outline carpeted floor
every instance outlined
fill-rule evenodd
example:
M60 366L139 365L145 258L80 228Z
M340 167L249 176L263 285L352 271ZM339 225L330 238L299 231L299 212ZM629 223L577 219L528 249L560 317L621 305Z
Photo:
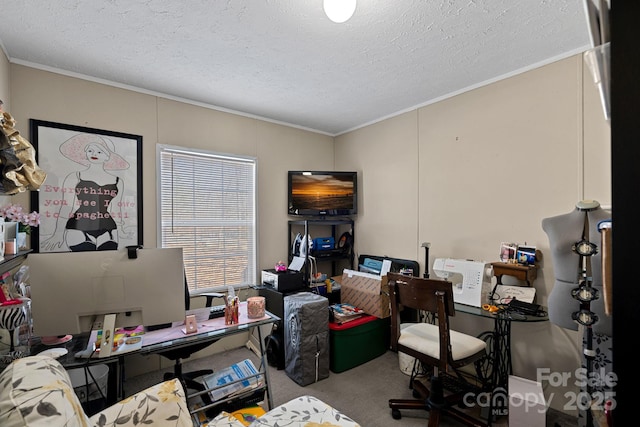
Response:
M330 373L329 377L304 387L300 386L288 377L284 371L269 366L267 373L269 377L272 405L274 407L302 395L312 395L335 407L359 423L363 427L396 427L426 426L428 415L427 411L403 411L401 420L393 420L388 404L388 398L412 398L412 393L409 387L409 376L401 372L397 354L388 351L381 356L364 364L340 373ZM259 367L259 358L244 346L226 352L199 359L185 361L183 365L184 372L207 368L220 369L249 357ZM127 379L125 383L125 393L129 395L161 381L166 370L153 372ZM548 410L546 417L548 427L577 427L577 419L555 410ZM455 421L444 418L440 421L442 427L457 427L461 425ZM508 422L507 417L501 417L492 424L496 426L506 426Z

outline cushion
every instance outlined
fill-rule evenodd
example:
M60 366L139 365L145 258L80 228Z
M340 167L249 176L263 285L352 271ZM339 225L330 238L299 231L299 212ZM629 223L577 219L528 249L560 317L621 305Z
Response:
M246 407L235 411L231 413L234 417L238 419L244 426L248 426L254 421L261 416L265 414L265 412L263 408L257 405L254 406Z
M360 427L358 423L331 406L320 400L310 395L305 395L293 399L272 409L253 422L249 427L279 427L283 426L292 427Z
M207 423L207 427L244 427L244 424L239 421L235 416L227 412L223 411Z
M76 395L67 372L61 364L49 356L32 356L14 360L0 375L0 426L7 427L42 426L47 427L56 426L77 427L85 427L89 425L89 420L85 414L79 400Z
M0 375L0 426L5 427L59 426L72 427L107 426L131 427L149 424L177 427L193 427L182 384L175 379L162 382L126 398L88 418L75 392L68 373L58 361L49 356L37 355L14 360Z
M400 337L398 343L430 356L439 360L440 355L439 340L439 326L428 323L408 323L401 331ZM452 357L454 361L463 359L469 357L482 350L486 350L486 342L473 336L450 330L450 338L452 350Z
M180 427L193 427L194 424L187 405L184 390L179 380L174 378L151 386L146 389L126 398L99 412L90 418L90 426L99 426L137 427L144 425L150 425Z

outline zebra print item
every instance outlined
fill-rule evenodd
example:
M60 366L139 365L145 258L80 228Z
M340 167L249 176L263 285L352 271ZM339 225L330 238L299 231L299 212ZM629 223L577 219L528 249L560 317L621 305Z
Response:
M0 309L0 328L8 330L13 330L24 323L26 319L25 307L21 306L13 306Z

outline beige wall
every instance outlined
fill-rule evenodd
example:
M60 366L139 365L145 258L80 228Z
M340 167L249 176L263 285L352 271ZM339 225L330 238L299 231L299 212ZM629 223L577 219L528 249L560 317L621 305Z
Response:
M543 252L542 268L535 283L540 303L545 304L553 282L553 267L548 257L548 241L540 226L543 218L571 211L578 200L592 198L610 206L609 128L602 115L597 94L579 55L380 122L335 138L250 118L12 64L9 77L0 55L0 94L9 79L12 97L11 111L25 135L31 118L143 135L144 244L150 247L156 244L155 144L177 145L257 157L258 163L259 268L270 268L276 261L287 258L286 171L292 169L330 169L359 171L360 211L356 219L356 253L417 259L425 271L423 242L431 242L430 261L437 257L471 258L495 262L500 242L505 240L536 245ZM546 323L513 326L514 374L535 379L537 366L562 372L572 371L579 366L580 345L579 335ZM491 323L458 315L454 326L470 332L491 328ZM547 398L553 392L552 407L562 410L564 389L546 389Z
M9 74L10 66L4 51L0 49L0 98L4 103L4 109L8 109L10 105L10 96L9 81L10 83Z
M534 245L543 252L542 267L534 284L539 302L545 305L554 280L548 240L541 227L541 219L572 211L580 199L594 199L610 207L610 132L601 110L597 93L579 55L448 99L336 138L336 166L361 170L362 194L361 209L356 222L357 253L384 255L418 260L425 271L423 242L430 242L430 263L437 257L466 258L497 262L500 242L505 241ZM580 366L581 335L546 322L533 324L513 324L512 347L514 375L537 379L536 367L546 367L555 372L572 372ZM465 331L477 333L492 328L492 321L458 313L452 325ZM545 387L545 394L554 408L563 410L565 391L577 392L575 388Z
M202 107L108 86L14 64L11 71L12 87L15 94L11 113L18 122L18 129L27 136L30 118L134 134L143 136L143 226L144 246L156 247L156 144L163 144L189 147L256 157L258 162L258 204L260 237L259 250L259 268L271 268L280 258L287 256L283 249L287 246L286 203L286 170L302 167L333 168L333 139L327 136ZM274 248L283 248L281 253L274 252Z
M258 256L258 268L272 268L279 259L286 260L288 242L286 216L286 170L304 168L333 169L333 138L319 134L254 119L126 90L13 64L11 68L11 88L15 95L10 112L17 121L17 129L24 135L29 135L29 118L134 134L143 136L143 226L144 246L156 247L156 144L164 144L197 148L256 157L258 162L258 225L259 229ZM168 366L163 360L151 357L138 364L132 362L127 369L128 375L134 375L152 366ZM12 197L12 201L29 206L27 193ZM238 344L223 342L209 350L205 353ZM10 198L1 195L0 200L1 205L9 203Z

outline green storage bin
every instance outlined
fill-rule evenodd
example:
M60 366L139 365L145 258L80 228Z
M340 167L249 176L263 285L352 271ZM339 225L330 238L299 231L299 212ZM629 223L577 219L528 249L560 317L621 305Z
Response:
M389 347L390 327L390 318L379 318L368 315L355 320L341 324L330 322L329 326L330 332L330 371L337 373L342 372L367 362L385 353Z

